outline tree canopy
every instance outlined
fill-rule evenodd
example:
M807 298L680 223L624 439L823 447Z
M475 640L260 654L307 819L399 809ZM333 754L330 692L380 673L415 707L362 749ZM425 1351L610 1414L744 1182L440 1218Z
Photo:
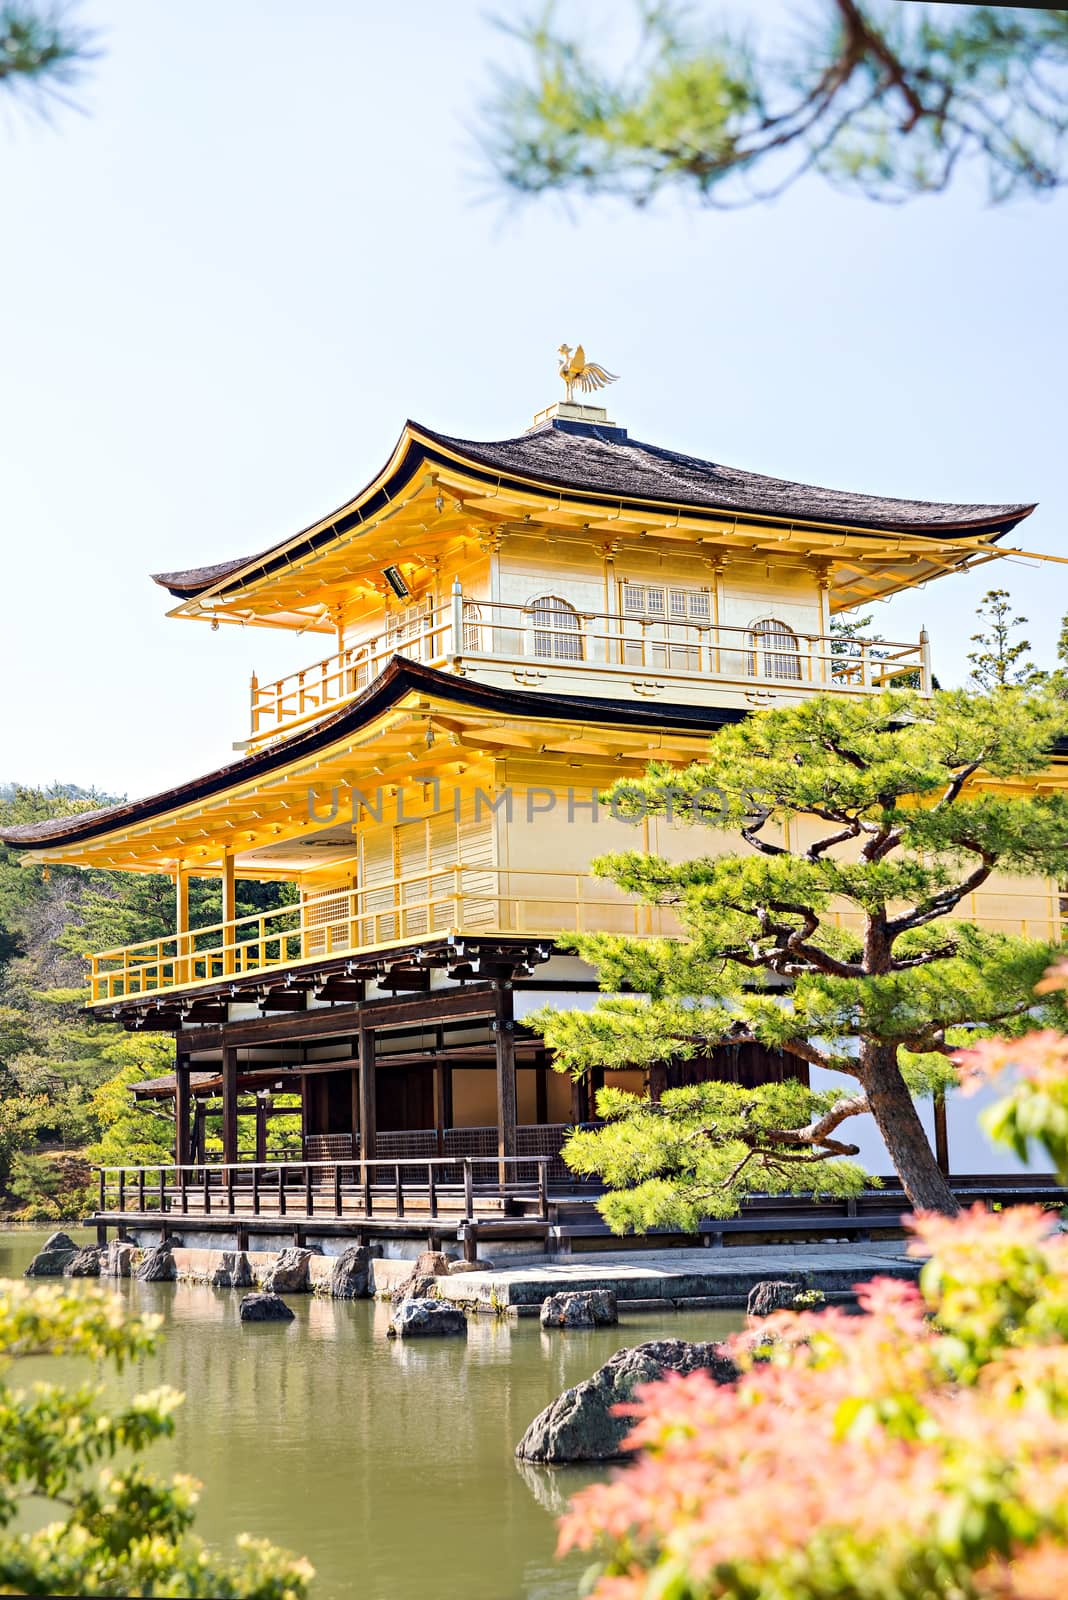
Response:
M671 188L712 207L733 207L772 198L805 173L816 173L840 188L888 202L944 191L965 168L978 173L992 202L1050 192L1064 183L1068 110L1068 12L970 5L932 8L889 0L817 0L768 45L755 43L752 19L705 21L705 10L668 1L633 0L629 17L638 42L628 58L616 32L585 40L572 18L551 5L535 20L508 29L523 45L524 67L500 74L486 109L488 157L500 182L524 196L547 192L616 195L642 205Z
M84 1214L91 1160L155 1162L173 1155L174 1120L160 1109L131 1103L130 1085L173 1068L173 1041L164 1035L127 1034L114 1025L85 1018L84 952L170 934L174 923L174 887L168 876L33 865L8 847L0 846L0 1195L22 1220L59 1220ZM7 822L34 821L112 803L107 796L66 783L44 790L12 785L0 789L0 818ZM194 877L190 884L190 924L209 927L222 917L219 881ZM240 882L238 889L238 915L270 909L294 897L293 885ZM287 1146L299 1137L299 1120L275 1117L271 1124L272 1141ZM219 1119L213 1116L206 1123L206 1149L215 1149ZM249 1118L239 1123L243 1148L255 1138Z
M782 1312L729 1341L742 1375L735 1384L716 1384L703 1372L644 1387L629 1407L636 1424L626 1445L637 1457L615 1480L580 1492L561 1526L561 1549L586 1549L596 1561L583 1591L596 1600L891 1600L928 1600L934 1595L983 1600L1057 1600L1068 1591L1068 1242L1054 1214L1029 1206L989 1214L979 1207L956 1220L924 1215L912 1222L912 1254L927 1257L917 1285L881 1279L859 1288L860 1316L837 1310ZM965 1060L966 1075L998 1083L1011 1065L1016 1085L989 1113L988 1127L1019 1149L1036 1140L1068 1183L1068 1039L1050 1033L982 1045Z
M983 1031L1021 1032L1032 1024L1035 985L1051 957L1051 946L1022 929L985 927L967 920L972 897L998 869L1043 876L1061 873L1068 848L1068 794L1030 792L1024 779L1047 766L1050 744L1068 725L1068 708L1051 693L1009 688L989 696L939 691L930 702L905 690L849 701L826 697L756 714L714 735L706 759L681 772L654 766L643 781L619 784L610 796L619 810L673 815L692 824L698 853L702 820L734 837L678 863L632 851L601 858L593 870L648 902L674 908L684 937L651 939L602 934L577 938L576 949L596 966L605 995L590 1012L541 1011L531 1019L556 1054L556 1066L576 1073L704 1056L723 1043L755 1043L783 1053L802 1077L814 1069L846 1078L842 1090L794 1083L745 1091L716 1081L667 1090L652 1100L607 1090L597 1100L608 1126L572 1135L564 1153L575 1170L601 1173L611 1188L601 1207L614 1229L696 1225L702 1215L728 1215L749 1192L798 1188L850 1193L862 1178L841 1160L857 1153L840 1131L850 1118L871 1112L912 1203L953 1212L957 1205L935 1162L912 1097L952 1082L951 1052ZM1040 1002L1054 1018L1063 1014L1062 997L1050 994Z
M1032 661L1030 641L1019 636L1019 630L1027 624L1027 617L1013 614L1010 591L994 588L986 593L977 608L977 619L981 630L971 636L971 641L976 647L967 657L972 669L970 679L972 685L981 690L1034 683L1046 676Z
M102 1289L0 1283L0 1591L22 1595L149 1596L195 1597L206 1600L302 1600L313 1573L307 1562L243 1535L233 1560L213 1554L192 1532L199 1484L186 1476L163 1481L147 1473L137 1459L154 1441L171 1435L182 1396L168 1388L103 1405L101 1390L90 1382L73 1389L45 1381L26 1388L11 1386L10 1374L22 1361L58 1356L84 1357L120 1370L152 1350L158 1337L159 1317L125 1319L120 1300ZM29 1503L53 1513L46 1524L28 1532L18 1518Z

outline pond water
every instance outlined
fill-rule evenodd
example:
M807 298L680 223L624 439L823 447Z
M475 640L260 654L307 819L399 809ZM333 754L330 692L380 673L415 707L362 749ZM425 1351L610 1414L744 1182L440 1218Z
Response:
M107 1281L134 1311L161 1313L165 1336L154 1356L136 1364L107 1386L131 1394L166 1383L185 1393L175 1438L155 1447L149 1459L156 1472L186 1472L203 1482L197 1531L223 1550L244 1530L306 1555L317 1569L314 1600L572 1600L585 1560L555 1561L555 1518L572 1492L598 1475L591 1470L522 1468L514 1459L514 1447L532 1417L566 1387L589 1375L618 1348L661 1336L719 1340L743 1322L739 1314L630 1315L616 1328L543 1334L536 1320L471 1319L468 1339L404 1343L385 1338L389 1307L372 1302L337 1302L305 1296L290 1297L297 1319L288 1325L240 1325L237 1292L199 1286ZM45 1231L0 1232L0 1277L18 1277L46 1236ZM51 1380L85 1378L85 1362L38 1363Z

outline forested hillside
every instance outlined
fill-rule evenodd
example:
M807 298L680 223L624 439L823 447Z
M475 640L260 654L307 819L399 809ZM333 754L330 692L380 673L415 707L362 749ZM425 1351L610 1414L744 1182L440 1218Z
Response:
M174 925L174 888L166 875L117 873L31 865L15 851L0 844L0 1206L26 1221L78 1217L85 1209L92 1161L169 1159L173 1146L173 1123L163 1111L133 1107L128 1085L172 1069L173 1041L166 1035L131 1035L114 1026L86 1018L83 953L168 934ZM11 824L70 814L113 803L115 798L65 783L44 790L0 784L0 822ZM191 925L207 926L221 918L220 888L212 879L194 879L190 886ZM238 890L238 915L281 904L292 892L287 885L241 885Z

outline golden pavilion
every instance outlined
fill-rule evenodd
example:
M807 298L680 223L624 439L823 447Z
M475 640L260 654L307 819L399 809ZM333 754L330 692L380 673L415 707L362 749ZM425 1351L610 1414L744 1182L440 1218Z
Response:
M3 832L3 838L40 862L169 875L174 885L174 924L168 936L91 955L91 1015L175 1038L175 1072L137 1091L174 1108L175 1166L102 1175L98 1226L146 1220L249 1234L335 1232L379 1236L560 1238L567 1230L553 1194L568 1178L558 1156L566 1128L591 1118L590 1086L556 1074L526 1016L543 1004L588 1005L596 976L560 943L576 930L672 933L671 912L638 904L589 870L594 856L636 843L636 827L599 799L612 782L656 763L689 764L721 725L816 693L859 698L901 682L932 692L929 640L846 644L831 629L835 614L997 558L1000 543L1034 508L1029 504L937 504L814 487L748 472L636 440L587 399L581 348L560 362L572 399L548 407L518 437L475 443L408 421L383 469L352 498L270 549L156 577L182 621L292 630L311 659L273 683L252 678L249 722L226 763L158 795ZM1061 927L1057 884L997 876L961 910L979 923L1056 939ZM747 1083L798 1068L750 1046L667 1067L671 1082L726 1075ZM296 1161L267 1160L267 1111L281 1097L299 1097L302 1138ZM637 843L670 859L693 853L687 828L654 816L637 825ZM269 912L238 916L237 887L246 880L292 886L288 900ZM222 920L191 927L189 882L199 876L221 883ZM221 1160L205 1159L207 1114L221 1120ZM256 1118L255 1151L238 1135L242 1118ZM620 1072L606 1080L641 1089L642 1074ZM1068 782L1064 754L1054 759L1050 781Z

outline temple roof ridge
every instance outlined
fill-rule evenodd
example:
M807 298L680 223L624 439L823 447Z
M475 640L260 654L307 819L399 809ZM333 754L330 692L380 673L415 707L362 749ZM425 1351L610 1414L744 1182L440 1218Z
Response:
M560 414L595 409L560 406L543 413L530 431L500 440L479 441L448 434L408 419L387 465L344 505L292 536L254 554L193 568L153 574L154 580L185 601L286 552L288 560L348 533L408 484L421 463L438 470L466 466L475 476L491 474L494 485L529 493L530 489L645 508L733 516L744 520L823 524L875 533L905 533L949 537L980 533L998 539L1036 508L1034 502L973 503L939 502L839 490L758 473L634 438L614 424Z

